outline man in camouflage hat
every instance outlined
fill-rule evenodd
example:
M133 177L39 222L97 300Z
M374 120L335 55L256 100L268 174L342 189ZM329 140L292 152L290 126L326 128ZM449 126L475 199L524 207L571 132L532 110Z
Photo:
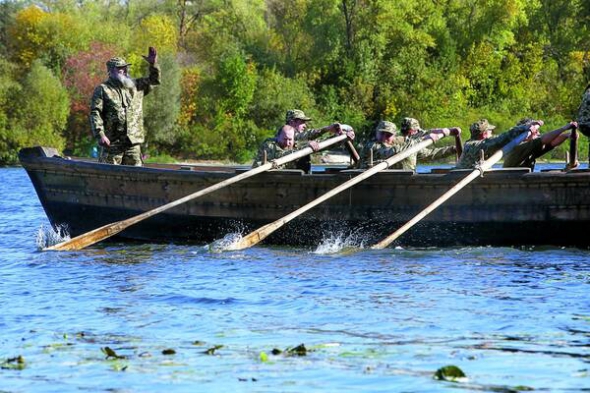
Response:
M419 137L406 138L397 136L397 128L394 123L387 121L380 121L375 130L375 138L363 146L360 153L360 159L359 164L360 168L368 168L406 150L427 139L433 139L435 142L441 138L450 134L450 130L446 129L446 133L438 130L431 132L424 131Z
M571 137L572 133L565 133L565 131L577 128L577 123L572 121L558 129L546 133L541 135L535 128L532 132L531 136L512 149L504 158L503 168L514 167L520 167L529 168L534 171L536 159L549 152L564 142ZM530 118L526 118L519 121L516 126L531 124L535 121ZM573 168L578 167L579 163L575 163ZM568 162L568 169L574 169L569 167Z
M306 116L302 110L296 109L291 109L286 112L285 121L285 125L295 128L295 148L297 148L297 141L308 141L308 145L316 152L319 148L318 142L314 140L328 132L330 132L336 135L340 135L344 133L348 136L349 140L353 140L355 136L354 130L350 126L344 127L339 123L334 123L328 126L322 127L318 129L307 129L307 123L312 120L310 117ZM306 172L310 172L311 168L311 158L309 155L298 160L298 167ZM278 136L282 128L279 128L276 135Z
M425 162L433 162L445 157L456 154L457 150L456 145L448 146L434 148L425 148L411 155L393 166L392 168L416 171L418 161ZM418 121L413 118L405 117L401 123L401 130L404 140L413 139L417 139L421 141L425 134L436 133L442 133L446 135L452 135L456 138L460 138L461 130L459 127L445 128L437 128L426 130L422 130Z
M481 151L484 155L484 161L496 152L502 149L505 145L526 131L530 137L543 124L543 120L535 120L528 123L516 126L504 133L497 136L492 136L492 132L496 127L489 123L487 119L481 119L470 126L471 138L464 144L463 152L455 169L475 169L480 161Z
M264 164L265 164L265 160L270 161L283 157L296 151L295 146L295 136L296 132L295 128L289 125L283 125L275 137L266 139L260 147L252 165L252 169ZM308 172L307 163L304 158L294 161L292 161L283 165L278 169L301 169ZM313 151L317 150L312 147Z
M307 129L307 122L311 121L312 119L306 116L304 112L298 109L291 109L286 112L285 124L291 126L296 130L295 137L296 140L305 140L309 141L317 139L322 135L328 132L331 132L335 135L339 135L344 132L340 123L334 123L328 126L322 127L318 129ZM346 133L350 140L354 140L354 130L346 131Z
M143 57L149 64L149 76L133 80L129 75L129 64L123 58L117 57L112 58L106 63L109 76L108 80L95 88L91 101L90 116L91 129L101 148L99 162L117 164L142 166L141 145L145 139L143 123L143 115L142 102L145 95L149 94L153 87L160 84L160 69L157 63L157 53L155 48L150 47L148 55Z

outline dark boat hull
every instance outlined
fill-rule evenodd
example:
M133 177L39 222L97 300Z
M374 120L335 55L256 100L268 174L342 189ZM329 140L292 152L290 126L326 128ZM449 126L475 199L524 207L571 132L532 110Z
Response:
M534 173L518 169L493 171L473 182L398 239L395 245L412 246L491 245L498 246L551 245L588 247L590 242L584 231L590 222L590 174L587 170ZM118 166L71 160L55 156L55 150L46 148L31 148L21 150L20 160L30 177L50 222L55 226L65 226L73 237L106 224L122 220L180 198L233 176L240 171L229 167L186 167L161 165L157 168ZM323 172L306 175L299 171L270 171L245 180L179 206L134 225L122 232L118 237L151 241L175 241L210 242L232 232L246 233L286 215L357 175L358 171ZM319 205L281 228L264 242L276 244L303 245L317 244L329 236L354 237L356 242L370 245L394 231L435 200L469 172L451 171L447 173L419 174L403 171L383 171Z

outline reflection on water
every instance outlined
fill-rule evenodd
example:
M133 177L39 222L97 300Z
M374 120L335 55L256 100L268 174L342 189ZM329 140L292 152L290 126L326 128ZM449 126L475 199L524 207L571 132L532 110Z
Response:
M37 252L36 231L46 220L22 169L0 170L0 187L12 184L0 212L12 220L0 220L0 276L2 347L0 377L3 390L32 392L63 391L225 391L292 392L361 391L372 392L411 391L421 392L474 391L504 392L525 390L564 392L590 390L590 304L587 296L590 279L587 250L546 248L526 249L497 248L401 249L369 250L355 233L328 234L315 249L261 246L238 252L219 252L207 246L105 242L78 252ZM457 383L433 380L436 369L449 365L461 367L469 381ZM307 350L305 354L288 351L302 344Z

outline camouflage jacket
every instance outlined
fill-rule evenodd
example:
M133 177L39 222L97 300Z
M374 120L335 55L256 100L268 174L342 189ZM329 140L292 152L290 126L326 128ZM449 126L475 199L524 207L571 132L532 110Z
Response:
M513 148L510 152L508 152L504 158L503 166L504 168L513 167L518 167L529 168L533 171L536 163L536 159L553 149L550 145L546 146L542 144L542 140L539 136L538 138L521 143Z
M256 157L251 167L254 168L264 164L264 157L266 152L266 158L267 162L288 155L292 153L297 150L291 149L288 150L281 148L277 142L276 138L267 138L262 144L259 149ZM296 162L290 162L280 167L282 169L297 169Z
M394 164L392 168L416 171L418 161L432 162L456 153L456 146L448 146L437 148L425 148L411 155L398 163ZM428 132L422 131L421 130L420 132L409 137L409 139L417 139L420 143Z
M361 168L370 168L370 161L371 153L372 151L373 165L376 165L395 155L404 151L420 142L420 139L408 139L406 140L402 137L397 137L392 145L383 143L375 139L365 144L360 150L359 157L360 155L359 166Z
M134 79L135 87L131 89L126 89L122 87L120 82L111 78L95 88L91 101L90 114L90 123L92 132L95 138L106 136L111 142L111 146L115 146L125 144L128 138L132 145L144 143L145 137L143 122L143 112L142 105L143 97L151 91L154 85L160 84L160 68L157 64L149 66L149 77Z
M317 129L311 129L301 132L297 132L295 136L295 140L298 141L308 141L317 139L321 135L321 131Z
M495 137L479 140L470 139L465 143L462 154L456 166L456 169L474 169L480 160L480 151L484 151L484 160L486 160L497 151L501 149L512 140L528 130L528 126L523 125L512 128L508 131Z
M590 135L590 84L584 92L582 100L580 105L578 109L578 115L577 120L580 131L585 135L588 136Z

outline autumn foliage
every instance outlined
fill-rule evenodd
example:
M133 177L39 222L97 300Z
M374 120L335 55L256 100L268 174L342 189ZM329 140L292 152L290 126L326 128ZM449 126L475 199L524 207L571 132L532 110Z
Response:
M258 0L196 1L154 0L117 2L101 1L44 1L42 7L26 2L3 2L0 23L0 163L15 162L18 149L32 143L56 145L71 154L88 155L95 142L89 132L87 117L92 89L107 78L105 63L111 56L122 56L132 63L131 75L138 78L146 73L145 55L149 45L158 48L162 67L162 85L145 99L145 124L148 136L144 150L150 154L249 161L261 140L273 134L289 108L300 108L313 117L315 127L338 121L353 125L360 140L371 135L374 125L381 119L397 122L405 116L417 117L425 128L458 124L464 129L483 116L503 130L525 115L545 119L546 128L559 127L575 117L581 95L590 78L590 7L582 0L527 0L457 1L407 0L403 2L342 0ZM558 149L551 153L560 159L565 151ZM44 113L23 113L24 109Z

